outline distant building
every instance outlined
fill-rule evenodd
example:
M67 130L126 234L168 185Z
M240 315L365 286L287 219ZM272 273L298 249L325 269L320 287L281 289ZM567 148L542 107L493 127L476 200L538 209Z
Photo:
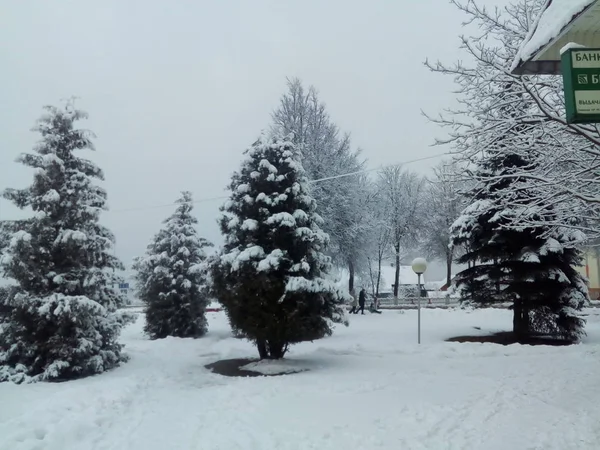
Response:
M588 281L588 286L590 294L590 299L595 300L600 299L600 248L595 247L585 250L584 255L584 265L577 268L578 272L587 277Z
M385 265L381 267L380 293L389 293L393 291L395 280L395 275L396 267L389 265ZM399 283L400 285L411 286L416 286L418 283L418 276L412 269L410 266L400 266Z

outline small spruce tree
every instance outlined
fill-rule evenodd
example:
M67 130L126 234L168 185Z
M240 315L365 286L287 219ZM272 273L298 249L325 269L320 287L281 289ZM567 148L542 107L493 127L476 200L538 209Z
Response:
M231 192L230 199L222 208L221 229L225 237L224 249L213 265L213 278L215 294L224 307L234 331L254 342L261 358L279 359L283 357L291 344L318 339L331 334L333 323L347 323L343 306L345 296L327 277L331 261L324 254L328 238L319 227L320 218L315 212L316 205L307 188L307 179L294 146L291 142L260 138L247 152L247 158L239 172L235 173L229 188Z
M99 215L106 207L106 192L94 184L94 179L103 179L103 173L93 162L75 155L77 151L93 149L90 132L75 128L73 123L87 116L68 102L64 109L48 107L35 128L42 137L33 154L19 156L18 162L35 169L33 184L25 189L7 189L3 195L20 207L33 209L33 217L11 234L11 240L3 255L0 267L4 275L17 281L17 287L5 293L1 301L5 319L0 337L0 381L25 381L60 380L100 373L116 366L126 358L117 340L122 327L132 317L116 311L125 301L116 288L120 280L116 274L123 266L111 252L115 237L99 223Z
M208 268L206 261L205 248L212 244L198 236L196 229L197 220L191 213L193 206L191 192L183 192L175 212L164 221L165 226L154 238L144 257L137 258L133 268L137 271L136 278L138 295L146 304L146 319L145 332L154 339L170 336L183 337L199 337L205 334L207 330L205 311L208 304Z

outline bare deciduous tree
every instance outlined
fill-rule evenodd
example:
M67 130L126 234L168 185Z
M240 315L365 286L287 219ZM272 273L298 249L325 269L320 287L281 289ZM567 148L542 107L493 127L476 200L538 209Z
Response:
M310 181L327 179L324 181L310 184L311 192L317 202L317 213L324 219L323 230L329 234L331 241L329 251L337 264L346 266L349 271L349 290L353 289L355 272L361 262L361 257L365 251L361 237L366 231L365 211L365 199L368 194L365 179L361 176L337 176L358 172L364 168L364 163L359 159L360 151L351 150L350 135L341 133L336 124L330 119L325 105L319 98L317 90L312 86L306 91L299 79L289 79L288 84L288 91L281 99L279 108L273 112L272 134L278 136L289 136L302 155L302 162Z
M456 163L443 161L434 168L434 177L430 180L425 193L425 202L426 213L424 217L424 232L421 239L421 246L426 255L430 258L438 258L444 261L446 265L446 277L448 286L450 285L452 276L452 267L457 249L451 244L450 233L450 228L466 205L465 198L459 193L465 185L463 178L464 168Z
M426 180L415 173L403 169L399 166L384 168L380 173L378 183L387 222L389 226L389 238L393 253L395 266L394 297L398 297L401 256L401 252L404 246L412 245L417 239L423 220L423 194Z

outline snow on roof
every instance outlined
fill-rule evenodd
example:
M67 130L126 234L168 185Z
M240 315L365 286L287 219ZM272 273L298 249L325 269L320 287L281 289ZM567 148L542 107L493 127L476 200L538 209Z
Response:
M598 0L549 0L538 18L536 23L523 43L513 63L512 70L516 69L522 62L528 61L535 57L543 48L549 44L559 36L571 22L573 19Z
M447 281L445 280L441 280L439 281L429 281L424 283L424 286L426 290L431 291L437 291L439 290L446 285Z
M395 267L391 266L384 265L381 269L381 275L382 277L381 282L382 292L392 289L392 285L395 280ZM418 284L418 275L414 272L410 266L400 266L400 272L399 279L401 285L414 285Z
M380 292L391 292L395 277L395 267L388 265L382 265L381 269ZM335 283L338 288L347 289L349 273L347 269L336 267L331 272L329 275L330 279ZM410 266L400 266L400 285L418 285L418 276L415 274ZM359 275L355 275L355 286L358 290L361 286L370 287L370 281L368 278L362 279Z

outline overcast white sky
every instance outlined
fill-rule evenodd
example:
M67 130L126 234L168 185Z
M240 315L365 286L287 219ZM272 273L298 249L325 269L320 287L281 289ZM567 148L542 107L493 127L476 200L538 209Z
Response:
M269 123L270 115L285 90L286 77L297 77L317 87L331 114L342 130L351 132L354 146L362 147L371 167L441 153L444 149L430 146L435 136L444 134L419 114L421 109L434 113L453 103L452 80L430 73L422 64L426 58L453 61L460 57L458 42L463 16L446 0L218 0L210 1L58 0L47 2L0 0L0 189L26 186L32 179L32 171L13 162L18 153L30 151L37 137L30 129L46 104L58 104L61 98L80 96L78 106L88 111L91 119L79 124L97 133L97 152L91 156L105 172L111 211L104 213L103 221L117 236L117 253L126 264L141 253L172 208L122 212L118 210L172 203L183 189L191 190L196 198L221 196L232 172L237 168L243 151ZM197 204L201 234L213 241L221 241L215 219L220 202ZM0 220L22 218L24 214L0 198ZM424 173L435 161L409 166ZM507 2L481 1L495 5Z

